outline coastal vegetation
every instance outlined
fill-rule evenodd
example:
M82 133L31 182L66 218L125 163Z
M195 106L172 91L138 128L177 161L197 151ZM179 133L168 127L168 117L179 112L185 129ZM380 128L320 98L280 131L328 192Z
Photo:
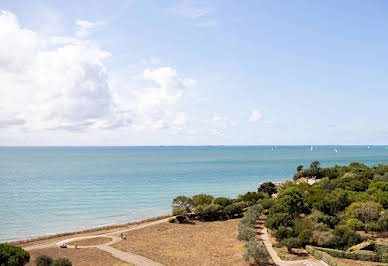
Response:
M299 248L309 246L317 253L325 252L331 256L380 262L388 262L388 242L373 242L376 235L383 235L388 229L388 165L379 165L372 167L354 161L347 166L336 166L329 168L322 168L318 161L313 161L309 168L304 169L304 165L299 165L292 181L285 182L278 186L270 182L263 183L256 192L248 192L233 199L223 197L215 198L210 195L199 194L192 197L179 196L173 200L173 213L178 217L173 221L186 222L193 218L203 221L210 221L243 217L238 227L238 240L247 241L245 258L252 257L257 262L255 255L262 261L266 260L256 239L255 222L260 214L267 214L265 225L281 245L286 247L289 253L293 253L293 248ZM367 241L372 241L367 250L351 251L351 248ZM257 255L253 254L256 249Z
M29 253L20 247L11 244L5 243L1 243L0 246L0 265L3 266L20 266L24 265L28 263L30 259L30 257Z

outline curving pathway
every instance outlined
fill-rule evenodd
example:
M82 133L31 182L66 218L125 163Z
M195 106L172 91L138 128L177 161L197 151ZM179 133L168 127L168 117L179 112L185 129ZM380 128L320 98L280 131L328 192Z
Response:
M329 266L329 265L322 261L315 260L315 259L298 260L292 261L285 261L281 260L278 256L276 252L273 248L268 235L268 229L264 227L262 230L262 240L270 255L275 264L279 265L280 266Z
M120 237L114 235L118 234L138 230L144 228L162 223L167 222L169 218L165 218L165 219L143 224L133 227L121 230L106 233L87 236L72 238L46 244L30 246L23 248L26 250L31 250L59 246L63 244L75 241L94 238L99 237L105 237L113 239L110 242L102 244L85 246L77 245L77 248L98 248L109 253L113 256L121 260L135 265L150 266L164 266L161 264L145 257L129 252L124 252L110 246L122 240ZM75 245L67 245L67 248L75 248Z

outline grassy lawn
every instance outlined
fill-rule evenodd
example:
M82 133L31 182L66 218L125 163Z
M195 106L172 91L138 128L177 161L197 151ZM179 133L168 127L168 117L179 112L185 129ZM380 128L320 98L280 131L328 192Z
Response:
M233 265L237 266L248 265L242 258L244 242L241 242L236 239L239 219L211 222L203 222L195 221L195 224L177 224L165 223L135 231L126 233L127 240L120 242L112 246L123 251L130 251L166 265Z

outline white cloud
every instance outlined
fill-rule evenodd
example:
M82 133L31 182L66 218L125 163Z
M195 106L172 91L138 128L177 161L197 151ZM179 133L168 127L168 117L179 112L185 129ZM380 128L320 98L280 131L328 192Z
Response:
M256 109L252 110L252 111L249 117L249 121L251 122L255 122L259 120L263 117L261 113L261 112Z
M79 38L84 38L88 36L99 29L100 28L106 24L103 22L92 22L85 20L77 20L75 24L76 26L76 31L75 35Z
M26 29L20 28L17 19L15 15L7 11L0 11L0 38L1 42L0 49L0 70L9 71L19 71L30 64L38 48L39 44L39 40L37 34L32 31Z
M15 118L16 119L0 120L0 128L5 128L13 126L15 126L23 125L27 122L23 119L19 119Z
M212 12L214 10L211 8L207 7L207 2L205 1L191 0L183 0L183 2L175 7L170 9L172 12L180 16L191 19L194 19L202 17Z
M100 48L96 42L78 38L86 36L86 32L79 32L77 36L51 36L43 37L32 31L22 28L19 24L16 17L11 12L2 11L0 17L0 37L4 45L0 45L0 104L1 108L0 117L0 127L6 127L23 125L32 130L45 130L85 131L91 128L111 129L131 126L136 129L170 129L175 132L183 132L188 119L187 115L181 111L177 107L182 100L186 90L195 84L194 80L181 77L176 70L169 67L163 67L143 70L139 80L135 80L132 76L127 77L125 81L133 79L134 85L129 88L119 82L112 82L105 64L106 59L110 58L110 53ZM87 29L92 28L90 24L77 21L77 25Z

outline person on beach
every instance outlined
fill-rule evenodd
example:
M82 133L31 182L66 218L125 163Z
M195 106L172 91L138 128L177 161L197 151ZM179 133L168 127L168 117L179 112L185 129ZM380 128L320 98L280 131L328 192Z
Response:
M76 243L75 244L75 249L77 249L77 247L78 247Z

